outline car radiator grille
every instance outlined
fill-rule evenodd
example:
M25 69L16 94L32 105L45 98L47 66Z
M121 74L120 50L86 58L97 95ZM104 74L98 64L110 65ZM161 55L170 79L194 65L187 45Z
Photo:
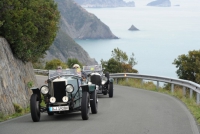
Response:
M101 84L101 77L98 75L92 75L91 77L91 81L92 83L100 86Z
M54 94L55 99L56 97L56 102L64 102L62 100L63 96L66 96L66 92L65 88L66 90L65 82L54 82L53 84Z

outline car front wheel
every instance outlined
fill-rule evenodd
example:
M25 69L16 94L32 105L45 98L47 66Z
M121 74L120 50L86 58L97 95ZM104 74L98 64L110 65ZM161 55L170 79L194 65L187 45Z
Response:
M39 102L38 95L36 94L32 94L31 97L30 102L31 116L33 121L35 122L39 122L40 120L40 113Z
M82 95L81 110L82 119L84 120L88 120L89 118L89 104L90 100L89 93L87 92L83 92Z
M96 90L93 92L92 93L90 96L91 96L90 99L90 104L92 113L95 114L98 112L98 102L97 91Z

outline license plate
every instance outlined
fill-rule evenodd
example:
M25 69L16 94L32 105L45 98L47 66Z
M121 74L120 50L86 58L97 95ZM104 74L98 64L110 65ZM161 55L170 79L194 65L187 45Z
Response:
M68 111L69 110L69 106L59 106L55 107L49 107L49 111Z

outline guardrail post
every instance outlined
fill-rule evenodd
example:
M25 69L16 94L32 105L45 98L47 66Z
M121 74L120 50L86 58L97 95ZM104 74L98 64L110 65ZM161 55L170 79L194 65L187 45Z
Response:
M126 82L128 82L128 78L126 78Z
M171 93L174 93L174 84L171 84Z
M141 81L141 87L143 87L144 82L142 78Z
M186 94L186 87L183 87L183 96L187 95Z
M160 89L159 88L159 81L157 81L157 85L156 90Z
M116 77L115 81L116 79L116 84L118 84L118 79Z
M192 98L193 94L193 90L191 88L190 90L190 98Z
M196 93L197 97L196 95L196 102L199 106L200 102L199 103L200 100L200 94L198 93Z

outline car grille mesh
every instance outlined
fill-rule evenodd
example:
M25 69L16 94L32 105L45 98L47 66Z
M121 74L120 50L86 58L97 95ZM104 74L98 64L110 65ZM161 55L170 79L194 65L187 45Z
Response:
M92 83L97 85L100 86L101 84L101 77L98 75L92 75L91 77L91 81Z
M66 97L66 93L65 88L66 90L65 82L55 82L53 83L54 93L54 97L56 98L56 102L63 102L62 99L65 95Z

